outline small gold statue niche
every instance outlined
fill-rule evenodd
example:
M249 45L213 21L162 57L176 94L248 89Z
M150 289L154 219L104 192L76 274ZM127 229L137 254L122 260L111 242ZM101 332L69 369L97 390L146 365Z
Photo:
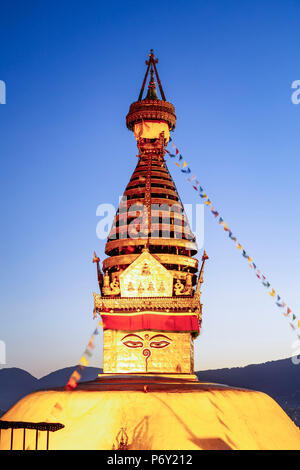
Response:
M110 276L107 269L106 273L105 271L103 286L102 290L103 294L108 296L113 295L119 295L120 293L120 286L118 276L118 274L115 274L111 281Z
M142 268L141 275L142 276L149 276L151 273L149 266L147 262L145 262Z
M192 275L189 271L186 276L185 285L182 283L180 279L177 279L174 285L174 294L175 296L188 295L192 295L193 291L192 282Z

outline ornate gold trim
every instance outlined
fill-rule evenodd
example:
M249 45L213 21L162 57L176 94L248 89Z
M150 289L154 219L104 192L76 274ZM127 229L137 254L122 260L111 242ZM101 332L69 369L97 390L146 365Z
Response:
M184 239L164 238L159 239L153 238L149 238L149 245L156 245L154 246L160 245L165 246L165 245L169 246L182 247L186 249L195 250L193 251L197 252L197 246L195 242L189 241ZM113 249L125 246L134 246L144 244L138 239L123 239L119 240L113 240L106 243L105 252L107 255Z
M176 124L176 119L175 110L174 106L170 103L166 101L158 100L152 100L144 99L144 100L135 102L131 104L129 111L126 117L126 124L129 130L132 130L135 123L144 120L164 121L168 123L170 130L174 129Z
M164 231L168 233L168 235L172 232L179 234L184 233L192 238L194 235L188 227L184 227L178 224L170 223L153 223L151 220L151 213L150 216L150 223L148 220L148 224L150 224L150 228L151 232L160 230ZM112 227L109 236L110 238L116 234L129 233L129 225L131 221L129 221L129 224L120 225L117 227ZM145 232L146 238L148 233L148 227L146 224L145 228ZM153 238L161 238L161 236L157 236L153 235Z
M200 320L201 318L202 305L200 302L200 296L191 297L169 297L119 298L105 298L93 292L95 309L100 313L111 313L115 311L120 311L125 313L132 312L142 313L146 311L156 312L158 311L173 314L175 311L178 315L187 314L197 314Z
M197 270L198 268L198 261L197 259L182 255L166 254L153 254L156 259L162 264L169 264L185 266L190 267ZM123 255L112 256L107 258L103 261L103 269L105 270L113 266L118 265L122 265L131 264L140 254L125 254Z
M158 187L155 187L151 186L151 194L155 193L155 192L169 195L174 196L177 198L178 198L178 194L175 189L170 189ZM130 188L125 190L124 195L124 196L131 195L137 195L144 194L145 192L145 187L136 187L138 188L130 189Z
M175 186L173 182L169 179L164 179L166 180L161 179L157 179L153 180L152 178L152 183L164 185L169 186L173 189L175 190ZM132 186L141 187L138 185L145 183L143 182L138 179L129 182L126 188L126 190L132 189ZM152 188L154 188L153 186L152 184ZM157 189L159 189L158 187Z

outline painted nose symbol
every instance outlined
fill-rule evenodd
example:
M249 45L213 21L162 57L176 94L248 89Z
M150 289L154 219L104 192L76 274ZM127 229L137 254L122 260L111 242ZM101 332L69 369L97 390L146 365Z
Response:
M148 360L151 354L151 351L148 349L144 349L142 353L146 360L146 370L147 372Z

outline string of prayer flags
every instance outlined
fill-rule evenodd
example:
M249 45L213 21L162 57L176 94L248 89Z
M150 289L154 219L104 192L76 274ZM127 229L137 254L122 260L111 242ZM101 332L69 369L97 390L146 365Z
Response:
M66 390L70 391L74 390L77 386L82 376L82 373L84 369L89 363L90 358L92 357L95 346L94 342L95 336L99 334L98 328L102 326L102 321L100 320L97 325L90 338L86 348L82 356L81 357L77 366L71 375L65 387Z
M300 321L278 294L276 290L272 287L270 283L257 267L256 263L254 263L252 258L237 240L233 233L212 203L196 178L196 175L193 174L186 179L192 186L194 190L198 192L199 196L204 200L204 204L208 207L218 223L223 227L225 232L228 233L228 237L233 241L236 247L247 261L249 266L255 273L257 278L261 280L262 285L267 288L270 296L275 299L276 306L283 310L283 315L290 320L290 325L292 329L297 331L298 338L300 339ZM175 154L171 153L166 149L166 151L170 158L174 158L178 160L173 161L183 174L191 174L191 169L183 158L174 142L172 146L175 150Z

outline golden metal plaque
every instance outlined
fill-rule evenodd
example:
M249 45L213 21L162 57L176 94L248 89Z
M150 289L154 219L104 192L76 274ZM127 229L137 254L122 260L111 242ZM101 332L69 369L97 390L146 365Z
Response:
M189 332L179 332L157 331L149 330L139 331L103 330L104 358L103 373L145 373L166 373L189 374L193 373L193 341Z
M173 275L147 251L144 251L125 271L121 273L119 277L120 281L121 297L171 297L173 288Z

